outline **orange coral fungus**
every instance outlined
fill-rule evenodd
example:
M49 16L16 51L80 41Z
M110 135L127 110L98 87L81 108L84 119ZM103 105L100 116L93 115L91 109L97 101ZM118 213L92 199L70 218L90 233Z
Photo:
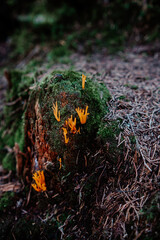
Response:
M69 137L68 139L66 135L67 135L67 129L65 128L61 128L63 129L63 133L65 140L66 145L69 141Z
M90 114L86 111L88 110L88 106L87 105L85 110L83 109L78 108L80 107L76 108L76 112L77 112L80 119L81 124L85 124L87 119L87 116Z
M56 102L56 106L53 102L53 108L52 106L53 112L55 117L58 122L60 121L60 110L58 114L58 110L57 101ZM59 115L59 116L58 117L58 115Z
M39 192L44 191L46 191L46 185L45 181L44 172L42 171L38 171L34 173L33 176L34 181L35 179L35 184L32 184L32 186L35 190Z
M77 131L76 126L76 119L75 117L73 122L72 116L72 114L70 118L68 118L68 124L71 130L71 133L75 134L76 133L80 133L80 127Z
M67 127L68 123L68 122L69 121L65 120L65 124Z
M82 89L85 89L85 85L86 77L83 73L82 75Z
M58 160L60 165L59 170L62 168L62 161L60 157Z

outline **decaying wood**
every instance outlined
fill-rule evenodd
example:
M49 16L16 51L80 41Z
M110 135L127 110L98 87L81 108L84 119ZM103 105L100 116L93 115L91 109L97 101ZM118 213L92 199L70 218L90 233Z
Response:
M25 162L26 158L26 154L24 154L24 153L20 151L20 150L19 146L16 142L15 145L13 149L15 155L16 161L16 169L17 175L18 177L22 175L23 169Z
M18 181L14 183L12 182L11 182L4 184L0 185L0 194L5 193L3 192L14 191L12 192L20 191L21 187L21 185Z
M10 90L12 87L11 77L9 72L10 71L6 70L4 71L4 75L8 83L8 86Z
M26 130L25 128L26 134L26 141L28 141L28 145L33 149L28 149L29 162L31 162L27 164L31 164L31 172L32 172L38 169L42 169L45 162L50 161L50 162L57 157L57 153L53 152L51 149L50 145L46 142L45 138L47 134L46 131L47 131L44 127L44 125L40 110L38 99L35 103L34 109L28 109L26 113L26 119L28 119L28 120L26 124Z

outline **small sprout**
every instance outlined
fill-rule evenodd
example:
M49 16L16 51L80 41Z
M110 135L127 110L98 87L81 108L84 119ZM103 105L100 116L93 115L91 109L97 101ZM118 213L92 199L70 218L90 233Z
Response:
M61 128L63 129L63 133L65 140L66 145L69 141L69 137L68 139L66 135L67 135L67 129L65 128Z
M82 75L82 89L85 89L85 85L86 77L83 73Z
M130 88L134 90L137 90L138 88L138 86L136 85L131 85Z
M59 170L62 168L62 161L60 157L58 160L60 165Z
M71 133L75 134L76 133L80 133L80 127L77 131L76 126L76 119L75 117L73 122L72 116L72 114L70 118L68 118L68 124L71 130Z
M78 108L80 107L76 108L76 111L80 119L81 124L85 124L87 119L87 116L90 114L86 111L88 111L88 107L87 105L85 110L83 109Z
M32 178L36 181L34 182L36 183L32 184L32 186L35 190L39 192L44 191L46 191L46 185L45 181L44 172L42 171L38 171L34 173Z
M57 101L56 102L56 106L53 102L53 108L52 106L53 112L55 117L58 122L60 121L60 110L58 114L58 110ZM59 115L59 116L58 117L58 115Z

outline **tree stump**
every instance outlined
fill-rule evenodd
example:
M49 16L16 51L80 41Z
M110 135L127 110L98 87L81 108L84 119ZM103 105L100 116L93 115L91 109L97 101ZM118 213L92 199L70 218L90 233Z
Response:
M96 147L95 139L103 118L107 111L107 104L106 104L110 97L108 89L103 85L91 80L87 76L86 83L83 82L83 89L82 86L82 77L79 73L71 71L62 72L60 71L54 71L37 84L33 88L29 97L24 119L24 139L23 162L23 166L17 166L17 169L22 169L22 176L29 182L31 182L33 172L42 168L45 172L45 176L49 176L49 181L48 188L52 189L53 185L58 181L58 173L63 172L67 173L75 170L82 171L89 164L86 159L88 149L95 149ZM19 151L17 151L16 158L18 163L18 158L23 158ZM81 112L83 119L81 119L77 111ZM20 161L22 165L22 160Z

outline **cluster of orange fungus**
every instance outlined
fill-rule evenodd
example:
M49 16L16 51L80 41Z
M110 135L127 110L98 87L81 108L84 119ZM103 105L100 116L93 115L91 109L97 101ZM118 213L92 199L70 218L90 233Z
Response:
M59 170L62 168L62 161L60 157L58 160L60 165Z
M69 141L69 137L67 137L68 131L68 125L70 129L70 131L73 134L80 133L80 127L77 131L76 124L76 119L75 117L73 121L73 118L71 114L71 117L66 120L64 126L65 127L62 127L65 143L66 145ZM86 106L86 109L80 109L79 107L75 109L79 117L81 124L85 124L87 120L87 116L90 114L86 111L88 111L88 106ZM57 121L60 122L60 111L58 111L58 109L57 100L55 105L53 102L53 107L52 107L54 115ZM82 89L85 89L85 85L86 77L83 73L82 75ZM61 162L60 164L60 170L61 168Z
M46 190L46 185L45 181L44 172L42 171L38 171L33 174L33 178L35 181L34 185L33 183L32 186L37 192L47 191Z
M76 133L80 133L80 127L77 131L76 126L76 119L75 117L73 122L72 114L70 118L68 118L68 126L70 127L71 131L71 133L75 134Z
M86 77L83 73L82 75L82 89L85 89L85 85Z
M66 145L69 141L69 138L65 135L67 135L67 129L66 128L62 128L65 141Z
M53 102L53 107L52 107L54 115L57 121L60 122L60 111L58 112L57 100L55 105Z
M76 108L76 111L80 119L81 124L85 124L87 119L87 116L90 114L86 111L88 111L88 107L87 105L85 110L83 109L78 108L80 107Z

